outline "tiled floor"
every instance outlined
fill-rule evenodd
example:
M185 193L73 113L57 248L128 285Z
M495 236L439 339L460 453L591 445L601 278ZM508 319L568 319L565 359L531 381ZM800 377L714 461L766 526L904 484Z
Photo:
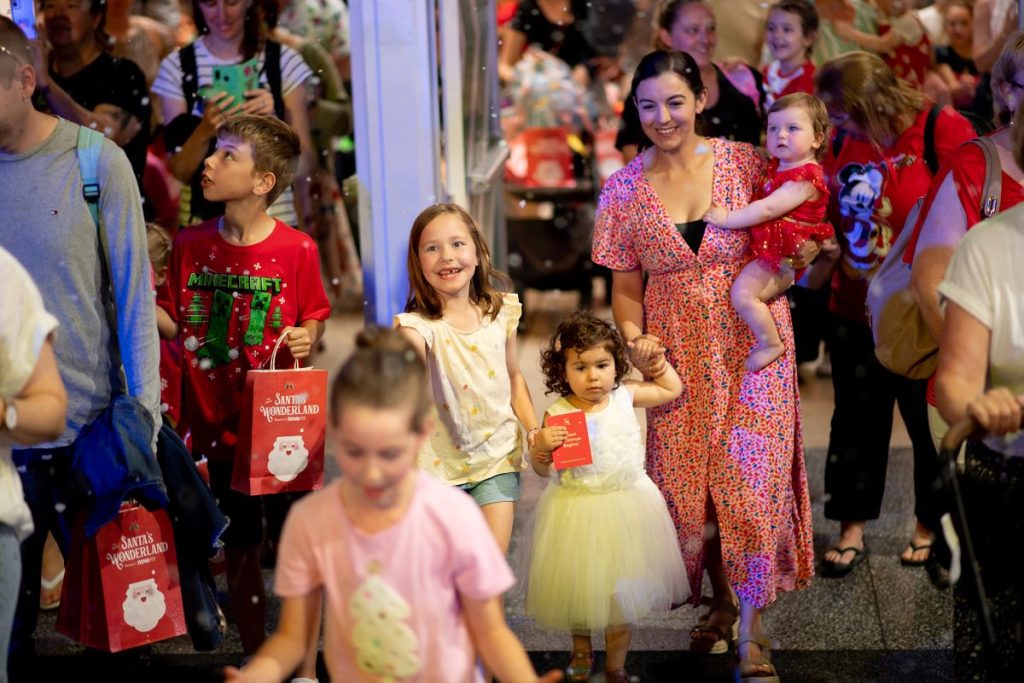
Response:
M909 444L905 431L897 418L882 518L868 525L869 557L850 576L840 580L815 579L808 590L783 595L766 614L766 627L780 649L775 656L785 681L940 681L951 680L951 599L931 586L923 570L900 567L897 555L906 543L912 528L912 477ZM699 612L685 607L637 625L629 664L643 681L731 680L731 657L707 663L687 656L687 635ZM831 384L808 368L802 388L807 466L812 496L816 547L820 555L837 527L824 519L822 509L824 459L831 413ZM561 316L578 306L574 293L530 292L526 295L527 331L520 338L520 359L539 413L548 405L537 363L539 349ZM568 636L540 631L522 614L523 591L514 589L506 602L509 622L542 666L564 666L562 651L569 648ZM218 654L192 656L184 638L154 646L149 672L175 664L195 671L240 659L237 641L233 637ZM352 348L354 335L363 323L356 315L336 316L329 322L325 351L316 364L334 370ZM516 568L516 547L544 482L526 472L511 558ZM52 635L52 621L46 618L40 627L40 652L55 661L80 651L63 637Z

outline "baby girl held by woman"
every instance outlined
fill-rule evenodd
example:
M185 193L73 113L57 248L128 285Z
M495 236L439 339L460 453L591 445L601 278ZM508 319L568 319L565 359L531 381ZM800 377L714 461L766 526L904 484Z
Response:
M829 118L824 104L812 95L796 93L778 99L769 110L767 129L767 148L773 159L768 169L761 198L740 209L731 211L721 207L711 207L703 219L717 226L733 229L751 228L749 250L754 259L741 270L730 291L734 307L755 335L757 343L746 360L746 368L751 371L759 371L780 357L785 349L766 302L786 291L804 272L795 272L786 255L796 253L803 242L809 239L835 246L834 229L825 221L828 193L820 163L829 137Z
M605 633L607 655L605 680L614 683L629 681L624 667L633 624L653 611L665 611L684 602L690 593L675 528L661 493L644 471L644 438L633 408L659 406L680 397L682 384L674 369L663 358L652 381L624 380L630 369L623 340L610 324L582 311L562 322L541 358L547 389L562 396L546 411L543 436L531 450L533 470L547 478L553 465L552 452L544 444L563 445L568 435L566 427L551 424L553 416L582 411L585 417L593 464L565 468L554 477L538 503L525 609L543 628L572 632L574 653L567 674L570 681L589 681L593 660L590 632L601 628Z

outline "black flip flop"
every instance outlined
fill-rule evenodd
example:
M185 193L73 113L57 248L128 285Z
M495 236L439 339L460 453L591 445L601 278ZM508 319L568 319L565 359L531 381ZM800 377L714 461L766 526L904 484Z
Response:
M850 551L854 554L852 559L848 562L842 562L822 560L823 576L830 578L839 578L848 575L864 558L867 554L868 550L866 544L862 548L858 548L851 546L841 548L835 546L829 549L836 551L841 557Z
M922 550L929 550L928 554L922 560L906 559L901 555L900 558L900 562L902 566L911 567L920 567L927 564L931 555L931 549L933 545L933 541L930 541L917 545L912 541L909 541L908 546L912 551L912 555Z

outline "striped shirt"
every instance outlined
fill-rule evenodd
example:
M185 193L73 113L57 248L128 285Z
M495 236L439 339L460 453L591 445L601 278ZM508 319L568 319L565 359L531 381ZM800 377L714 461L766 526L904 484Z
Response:
M185 98L182 86L183 79L179 49L175 51L162 60L151 91L163 98L184 102ZM313 76L312 72L297 52L282 44L280 61L281 81L281 97L285 98L293 91L307 82ZM194 42L198 77L197 90L213 83L213 67L241 63L241 58L226 59L215 57L207 48L202 37ZM292 188L288 187L268 210L269 215L289 225L297 225L298 219L295 209ZM264 67L264 55L261 51L257 56L259 71L259 86L270 90ZM202 102L198 98L191 113L198 117L202 117ZM182 198L183 213L187 208L189 191Z

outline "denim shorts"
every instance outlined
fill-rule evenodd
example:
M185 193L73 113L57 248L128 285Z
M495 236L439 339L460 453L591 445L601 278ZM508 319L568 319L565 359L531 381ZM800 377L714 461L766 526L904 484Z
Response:
M520 497L520 473L516 472L498 474L480 482L462 484L458 486L472 496L479 507L502 502L517 502Z

